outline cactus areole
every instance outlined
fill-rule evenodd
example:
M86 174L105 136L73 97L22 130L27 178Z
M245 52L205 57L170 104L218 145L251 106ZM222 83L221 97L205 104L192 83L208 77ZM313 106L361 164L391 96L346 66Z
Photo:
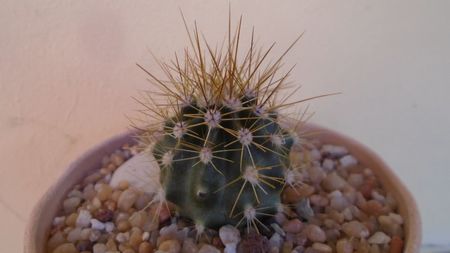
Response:
M284 108L303 101L289 101L291 93L284 97L280 98L279 90L285 88L286 80L290 72L279 74L283 57L300 37L278 58L268 64L267 59L272 47L267 50L256 49L252 34L247 47L242 54L238 49L245 46L239 45L241 25L240 21L235 33L229 33L225 49L214 49L205 41L201 40L196 28L188 34L193 51L185 50L184 57L177 57L170 63L158 62L166 76L163 81L139 65L150 77L151 81L160 88L160 92L146 92L143 100L138 100L149 110L145 113L157 119L157 123L144 128L140 138L143 143L148 146L160 167L160 182L166 199L175 204L180 215L192 219L196 226L214 228L225 225L264 227L263 221L273 215L281 207L280 195L287 181L285 175L292 175L295 169L290 166L289 153L294 142L298 142L297 130L283 128L279 123L282 116L279 112Z

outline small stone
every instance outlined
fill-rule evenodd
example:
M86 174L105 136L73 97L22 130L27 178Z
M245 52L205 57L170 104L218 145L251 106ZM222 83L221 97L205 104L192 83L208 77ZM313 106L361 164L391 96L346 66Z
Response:
M112 210L104 208L100 208L95 212L94 217L98 220L102 222L107 222L112 220L114 216L114 212Z
M93 199L96 195L96 190L95 192L94 186L93 184L89 184L85 186L83 190L83 197L84 199L89 200Z
M313 249L319 253L330 253L332 252L332 248L326 244L320 243L314 243L312 246Z
M326 238L326 235L324 231L318 226L313 224L309 224L305 229L305 231L307 238L313 242L325 242Z
M127 180L123 180L119 182L118 187L119 189L123 191L129 188L129 182Z
M84 177L83 184L87 185L88 184L94 183L101 179L103 176L100 172L96 172L90 175L85 178Z
M351 173L348 178L347 180L349 184L355 188L359 188L364 182L364 179L362 174L356 173Z
M158 250L167 253L177 253L181 251L181 247L180 243L176 240L168 240L164 241L159 245Z
M137 199L138 198L138 194L132 189L128 189L124 191L123 191L118 200L118 202L117 204L119 209L123 211L128 211L133 205Z
M92 229L100 230L104 230L105 228L105 224L96 219L91 219L90 221Z
M338 241L337 240L336 247L336 252L339 253L352 253L353 251L353 246L351 242L350 242L346 239L342 239Z
M394 236L391 241L390 244L389 253L401 253L403 249L403 244L404 244L403 240L399 237L398 236Z
M147 241L149 239L150 235L151 234L147 231L145 231L142 235L142 239L143 241Z
M107 250L107 248L105 244L101 243L96 243L93 247L93 253L105 253Z
M89 240L90 232L91 234L91 229L89 228L85 228L81 230L80 236L80 240Z
M60 230L53 235L51 237L47 243L47 247L50 252L54 249L56 248L65 242L65 239L62 232Z
M72 197L65 200L64 199L63 206L64 212L67 214L72 213L75 211L80 204L81 203L81 199L78 197Z
M310 179L313 184L319 184L326 176L326 174L321 167L317 166L312 166L308 168L306 170Z
M146 223L148 219L148 217L147 212L143 211L140 211L133 213L129 219L131 226L136 227L143 228L143 227Z
M142 241L142 232L139 230L133 230L130 236L129 243L129 244L135 248L137 248L140 244Z
M364 212L370 216L374 216L376 217L380 216L384 212L382 204L375 200L369 200L361 207Z
M342 226L342 229L348 236L360 238L366 238L369 234L369 230L361 223L357 221L351 221L346 223L345 222Z
M315 148L313 149L311 149L310 152L310 157L314 160L316 161L320 159L321 158L321 154L319 150Z
M67 241L74 243L79 240L80 240L81 234L81 228L79 227L77 227L73 229L68 233L67 237Z
M277 248L279 250L283 244L283 239L280 234L276 233L275 232L269 240L269 244L271 248Z
M239 243L241 239L239 230L237 229L233 226L229 225L224 225L226 226L222 226L219 230L219 236L222 242L225 246L225 251L223 252L229 253L236 252L236 247L238 243Z
M145 208L152 199L150 195L146 193L142 193L144 194L140 194L138 198L135 203L136 209L141 210Z
M282 253L291 253L293 249L293 242L288 240L287 240L285 242L284 240L281 250Z
M61 225L65 223L66 216L65 218L65 216L61 216L59 217L55 217L53 220L52 225L56 227Z
M314 193L315 189L311 186L307 184L303 184L293 187L289 186L285 188L282 194L283 203L296 203L302 199L308 197Z
M90 221L92 217L90 212L86 210L81 210L78 215L76 222L76 226L81 228L88 227L90 225Z
M339 159L340 164L342 168L347 168L356 165L358 163L356 159L351 155L347 155Z
M148 242L142 242L139 246L139 248L138 253L152 253L153 251L153 246Z
M268 249L269 243L267 237L261 235L253 232L249 232L251 233L244 235L241 241L238 245L237 249L237 253L258 252L266 252L267 247Z
M330 171L334 170L335 166L335 164L334 160L327 158L323 160L322 164L322 168L326 170L326 171Z
M303 223L298 219L293 219L288 221L284 224L283 225L283 230L286 232L295 234L300 232L301 231L303 227Z
M110 158L110 160L114 165L118 167L119 166L124 163L124 159L121 155L117 154L112 154Z
M400 214L393 213L389 213L388 216L391 220L393 222L397 224L402 225L404 222L402 216L398 215Z
M52 252L55 253L78 253L78 251L73 243L65 243L60 245Z
M97 193L97 196L100 201L106 201L108 199L112 196L113 191L112 187L106 184L101 184Z
M385 244L390 242L391 238L384 233L379 231L374 234L368 239L368 243L373 244Z
M199 253L220 253L221 251L217 249L217 248L213 246L208 244L204 244L200 249L198 252Z
M295 210L298 216L303 219L308 220L314 217L314 211L311 207L311 205L309 202L309 198L303 198L305 199L301 199L295 207Z
M128 231L131 227L130 223L126 220L122 220L117 223L117 230L121 232L123 232Z
M122 243L127 242L129 239L129 232L125 232L127 233L119 233L117 234L115 239L116 239L117 242Z
M105 231L109 233L111 233L115 228L115 227L114 223L110 222L106 222L105 225Z
M344 147L340 146L330 145L326 144L328 145L323 145L321 148L321 153L325 155L330 156L334 158L337 158L342 156L348 154L348 150Z
M97 230L91 230L91 232L89 236L89 240L92 242L95 242L99 240L101 235L101 232Z
M346 198L341 194L334 196L330 199L330 207L340 212L344 210L345 208L349 207L350 204ZM338 191L337 191L337 192L341 193Z
M322 181L322 185L327 191L331 192L336 190L340 190L345 187L346 183L346 181L336 173L335 172L331 172L333 173L328 174L324 180Z

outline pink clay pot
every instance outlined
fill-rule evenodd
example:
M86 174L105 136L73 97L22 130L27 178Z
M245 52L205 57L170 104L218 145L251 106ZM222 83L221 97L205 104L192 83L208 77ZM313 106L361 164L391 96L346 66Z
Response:
M46 243L54 216L61 207L63 201L66 195L74 185L80 182L87 175L100 167L102 157L111 153L126 143L130 143L133 141L131 131L111 138L89 150L69 166L64 173L46 193L39 201L33 210L27 227L25 232L24 253L46 253ZM371 168L382 183L385 189L392 193L399 206L399 213L405 218L405 237L404 252L409 253L419 253L421 241L421 225L420 216L415 201L410 193L400 180L394 173L376 154L366 147L356 141L330 130L311 124L307 124L306 129L316 132L320 132L314 137L325 143L341 145L346 147L358 160L362 164L367 167Z

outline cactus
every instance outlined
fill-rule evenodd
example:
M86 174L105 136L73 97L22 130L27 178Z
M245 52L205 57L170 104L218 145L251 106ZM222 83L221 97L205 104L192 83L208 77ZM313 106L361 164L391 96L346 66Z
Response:
M280 123L282 116L279 111L284 108L304 101L287 102L289 97L279 98L279 91L286 86L286 81L292 69L282 75L278 74L284 56L298 40L301 36L272 64L264 64L273 46L265 51L256 50L252 34L249 48L241 58L238 54L241 25L240 21L236 33L228 35L228 44L226 50L212 49L206 41L200 41L197 26L189 37L194 53L185 50L184 61L180 60L178 56L170 64L157 61L168 79L161 80L139 65L150 77L151 81L159 87L162 92L149 92L146 97L147 101L141 102L148 110L148 114L158 119L156 124L145 129L140 137L143 142L151 146L153 155L160 167L160 182L166 198L177 206L180 215L192 219L198 228L216 228L225 224L261 228L267 228L262 221L275 213L280 206L280 194L286 184L291 184L293 171L289 163L289 152L293 143L300 141L295 130L283 128ZM159 94L165 102L157 101L154 96Z

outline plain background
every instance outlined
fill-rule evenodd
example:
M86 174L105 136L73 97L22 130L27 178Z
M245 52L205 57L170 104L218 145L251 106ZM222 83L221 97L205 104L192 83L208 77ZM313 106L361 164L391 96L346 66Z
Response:
M161 58L171 59L175 51L180 52L188 44L179 11L181 7L190 24L196 19L200 28L212 43L221 42L227 30L228 1L149 1L54 1L46 0L30 1L1 0L0 5L0 246L0 252L21 252L23 231L32 207L48 187L62 173L65 166L94 144L127 129L129 122L125 116L140 108L131 98L141 89L153 89L146 81L144 73L135 66L136 61L151 69L156 67L150 56L149 49ZM242 13L244 17L243 35L247 35L254 24L259 43L266 46L277 40L274 57L289 45L302 31L305 36L286 59L287 65L298 64L290 79L303 86L298 98L339 91L344 94L310 102L310 109L316 113L312 121L354 137L380 154L395 171L416 197L423 219L424 243L445 243L450 241L450 203L448 195L450 191L450 112L450 1L267 1L231 1L234 21Z

